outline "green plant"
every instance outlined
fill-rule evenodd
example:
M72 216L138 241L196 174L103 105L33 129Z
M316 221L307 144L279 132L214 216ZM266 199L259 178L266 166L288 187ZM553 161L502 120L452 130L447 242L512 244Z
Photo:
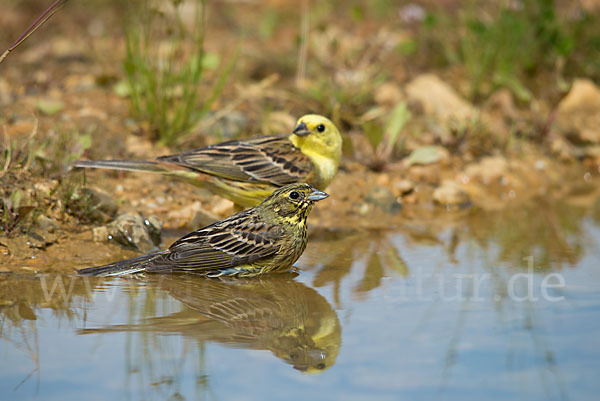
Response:
M33 125L31 133L25 138L10 139L6 138L0 145L0 231L9 236L20 231L26 232L37 215L45 212L57 204L53 196L55 191L65 192L72 191L81 186L81 182L74 182L73 177L63 178L73 161L81 157L84 150L91 146L91 133L81 134L75 131L50 131L44 139L37 137L37 119ZM47 179L58 179L58 188L52 183L48 183ZM47 193L45 189L41 190L37 188L50 188L52 193ZM65 199L61 199L62 205L66 205Z
M203 82L206 70L216 70L219 65L218 57L212 53L207 53L204 48L204 42L206 27L205 0L194 3L194 20L188 28L182 17L183 13L180 1L172 0L168 11L157 8L152 0L147 0L141 9L134 12L126 27L126 53L124 68L129 86L132 108L138 117L148 121L162 143L170 145L188 133L191 128L206 114L221 92L235 62L233 55L218 74L212 89L208 90Z
M8 197L0 199L1 208L2 214L0 218L0 224L3 231L8 236L15 232L18 227L25 222L28 217L35 208L32 206L22 206L21 201L24 193L19 189L15 189Z
M80 158L85 150L91 147L91 132L81 133L71 130L51 130L45 138L38 137L38 123L36 119L32 130L28 137L12 139L5 138L4 142L0 145L0 170L5 173L10 171L23 173L27 172L45 178L58 178L68 171L72 162Z
M484 98L497 88L508 88L519 100L528 101L533 97L530 90L535 78L541 73L546 73L550 77L587 69L578 53L590 54L589 62L598 66L598 56L592 56L598 49L600 35L591 33L591 28L598 20L587 14L577 19L566 17L556 11L555 0L532 0L509 5L478 1L470 1L466 7L458 9L454 15L445 11L431 13L425 20L425 35L429 38L427 45L432 56L437 58L441 54L446 63L453 65L458 64L463 66L470 86L470 97L475 100ZM564 67L567 63L576 67L568 71Z
M398 146L400 135L411 117L410 113L405 102L400 102L389 112L374 120L368 121L363 124L363 131L374 151L374 160L371 161L371 167L375 170L381 170L390 160L394 150Z

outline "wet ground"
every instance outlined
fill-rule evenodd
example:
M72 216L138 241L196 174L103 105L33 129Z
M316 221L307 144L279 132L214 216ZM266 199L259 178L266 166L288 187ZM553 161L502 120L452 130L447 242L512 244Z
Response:
M331 2L302 2L311 5L310 37L301 32L297 2L216 2L211 5L206 50L224 62L240 57L221 94L199 126L169 147L158 144L159 132L135 112L126 92L124 22L117 2L72 2L3 63L0 78L0 167L0 399L244 400L248 399L595 400L600 390L600 271L600 138L597 134L600 94L591 44L581 43L574 59L589 60L589 68L575 69L561 56L546 72L540 63L531 101L505 88L485 94L486 100L471 98L468 77L460 66L441 67L438 57L453 39L438 43L426 31L397 18L410 10L390 2L365 2L394 5L384 20L369 16L372 10L347 2L335 13ZM231 203L184 184L152 175L72 170L70 166L76 159L152 158L234 138L289 132L298 116L314 111L333 118L344 135L344 154L338 174L327 190L331 197L312 211L308 249L297 263L298 273L266 276L255 280L220 281L185 275L87 280L73 275L74 269L139 255L142 250L125 249L109 240L107 227L127 213L155 216L163 225L162 249L186 232L232 213ZM0 14L1 49L5 49L47 4L29 1ZM397 111L408 120L395 143L389 130ZM220 68L206 72L206 86L217 80ZM301 62L305 44L310 57Z
M3 274L0 278L0 393L9 399L274 399L333 399L514 400L595 400L600 389L596 376L600 366L600 201L575 199L537 203L497 212L471 211L452 222L429 221L400 224L394 230L326 229L313 226L308 248L297 264L300 273L275 275L253 280L216 281L187 275L87 280L66 275Z

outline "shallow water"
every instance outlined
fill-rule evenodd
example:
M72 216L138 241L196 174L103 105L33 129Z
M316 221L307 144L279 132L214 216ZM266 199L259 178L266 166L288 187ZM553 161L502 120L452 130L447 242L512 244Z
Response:
M87 279L64 276L3 275L0 279L0 393L3 399L101 399L228 399L329 399L518 400L596 400L600 387L597 377L600 367L600 205L581 207L571 201L550 205L541 204L495 214L471 212L451 222L410 223L392 231L313 231L307 250L298 263L301 273L276 275L255 280L219 281L190 276L151 276L134 279Z

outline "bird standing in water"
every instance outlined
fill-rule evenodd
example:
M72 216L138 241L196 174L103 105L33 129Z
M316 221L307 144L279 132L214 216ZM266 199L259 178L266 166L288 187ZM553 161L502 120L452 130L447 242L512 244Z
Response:
M322 191L327 187L337 172L342 152L342 138L336 126L328 119L319 115L310 114L301 117L291 135L287 136L269 136L255 139L230 141L173 155L160 157L151 161L121 160L77 161L72 165L84 168L99 168L151 172L174 176L192 184L209 189L215 194L231 200L241 209L256 206L278 187L292 183L305 182Z
M115 276L143 272L153 273L196 272L210 277L229 276L249 277L277 270L288 270L301 255L306 247L307 241L307 217L315 202L327 198L327 194L306 183L295 183L276 189L271 195L255 208L243 211L188 234L172 244L169 249L97 267L91 267L78 270L79 275L92 276Z

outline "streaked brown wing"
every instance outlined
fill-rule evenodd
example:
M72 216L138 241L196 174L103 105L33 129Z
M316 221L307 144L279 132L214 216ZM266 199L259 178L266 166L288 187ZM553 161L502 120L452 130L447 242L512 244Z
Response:
M202 315L222 323L235 331L224 331L222 326L216 326L219 331L215 334L225 343L255 344L275 329L286 326L286 321L303 318L295 314L294 291L289 303L285 289L295 289L298 283L289 284L286 280L273 280L279 286L275 291L271 282L265 284L261 281L254 281L250 284L242 282L226 282L210 280L199 280L195 277L175 277L167 275L159 280L161 289L167 290L171 296L180 301L187 307ZM209 329L206 325L202 327L203 334Z
M279 186L295 182L306 181L308 176L312 173L313 167L308 157L294 147L287 137L264 137L250 140L231 141L194 150L176 155L159 157L158 161L165 161L205 173L236 181L268 183Z
M146 271L153 272L160 272L190 270L213 270L224 269L244 264L253 263L276 253L280 247L277 241L280 235L278 227L259 221L253 213L241 212L226 219L184 236L170 246L168 252L160 255L149 262L146 266Z

